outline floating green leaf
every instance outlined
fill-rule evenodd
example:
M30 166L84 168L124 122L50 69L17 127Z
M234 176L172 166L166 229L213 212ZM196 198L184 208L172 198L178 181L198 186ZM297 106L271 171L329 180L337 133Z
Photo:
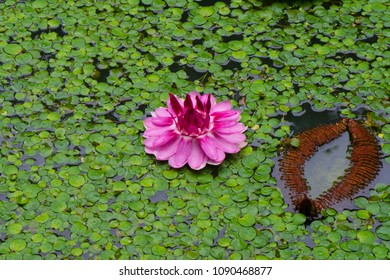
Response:
M15 235L21 232L23 227L20 223L14 223L16 224L11 224L7 229L10 234Z
M84 176L80 175L75 175L69 178L69 184L75 187L79 187L83 185L85 182Z
M376 236L370 231L359 231L357 234L357 236L360 242L362 243L369 244L373 244L375 242L376 238Z
M320 260L328 259L329 257L329 252L327 248L322 246L318 246L313 248L313 255L315 259Z
M10 245L10 249L13 251L17 252L21 251L26 248L27 244L25 240L21 239L15 239L11 241Z
M19 54L22 50L22 47L18 44L8 44L4 46L4 51L9 54L11 55L15 55Z
M306 219L306 216L300 213L296 213L298 214L294 214L292 220L293 223L297 225L299 225L305 223Z
M387 240L386 241L390 240L390 226L381 226L377 228L376 231L377 236L383 240Z
M253 240L256 236L256 230L254 228L250 227L241 227L239 231L239 235L243 240L247 240L248 241Z
M254 216L249 214L246 214L244 215L238 219L238 222L243 226L250 227L248 226L253 226L255 224L256 220Z
M41 9L47 6L47 4L48 4L46 0L34 0L36 1L32 2L32 7L35 9Z
M102 142L104 143L100 143L96 148L97 151L104 154L108 154L108 153L112 152L112 146L111 144L107 142Z

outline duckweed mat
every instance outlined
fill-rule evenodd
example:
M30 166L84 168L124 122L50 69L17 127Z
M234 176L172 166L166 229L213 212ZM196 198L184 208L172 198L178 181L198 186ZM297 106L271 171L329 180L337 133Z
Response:
M354 208L325 210L322 219L312 221L290 209L273 173L282 142L298 129L287 119L292 116L300 117L302 123L310 122L304 113L307 104L316 111L336 110L339 116L358 119L375 134L380 143L384 170L390 166L389 82L390 8L387 0L280 1L238 0L216 2L187 0L67 1L44 0L28 1L0 0L0 259L390 259L390 178L383 172L365 195L353 199ZM237 154L231 155L219 166L209 166L197 172L187 167L175 169L145 153L142 135L144 130L143 121L156 108L165 107L169 91L180 97L193 90L214 95L218 101L229 100L242 111L242 121L248 128L246 133L248 145Z

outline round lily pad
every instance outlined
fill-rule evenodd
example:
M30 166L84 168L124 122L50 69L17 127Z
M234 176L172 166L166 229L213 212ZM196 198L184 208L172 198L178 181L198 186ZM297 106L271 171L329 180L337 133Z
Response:
M298 214L294 214L292 218L292 222L297 225L299 225L305 223L306 219L306 216L300 213L296 213Z
M247 240L248 241L253 240L256 236L256 230L252 227L241 227L239 231L239 235L243 240Z
M22 50L22 47L18 44L8 44L3 47L3 48L5 52L11 55L15 55L19 54Z
M48 4L46 0L36 0L32 2L32 7L35 9L41 9L47 6Z
M322 246L318 246L313 248L313 257L318 260L322 260L330 258L329 257L329 252L327 248Z
M166 170L163 172L163 176L166 178L172 180L170 179L174 179L178 176L178 172L176 170L172 169L170 170Z
M390 240L390 226L388 226L382 225L384 226L379 226L376 230L376 232L377 236L383 240L387 240L386 241Z
M373 244L375 242L376 238L375 234L370 231L359 231L357 234L358 240L362 243L369 244Z
M15 239L11 241L9 246L11 250L17 252L21 251L26 248L27 244L25 240L21 239Z
M238 219L238 222L243 226L248 226L246 227L253 226L255 224L256 220L254 216L250 214L246 214L244 215Z
M152 248L152 252L154 255L161 256L165 255L167 253L167 249L165 247L158 245L154 245Z
M14 223L16 224L11 224L7 229L10 234L15 235L21 232L23 227L20 223Z
M35 219L37 222L42 224L43 223L47 222L49 220L50 216L47 212L44 212L42 213L35 218Z
M75 187L81 187L85 182L84 176L80 175L74 175L69 178L69 184Z
M106 142L103 142L99 144L96 148L97 151L104 154L108 154L108 153L112 152L112 145L110 143Z
M82 255L83 251L81 248L74 248L71 250L71 254L76 257L78 257Z

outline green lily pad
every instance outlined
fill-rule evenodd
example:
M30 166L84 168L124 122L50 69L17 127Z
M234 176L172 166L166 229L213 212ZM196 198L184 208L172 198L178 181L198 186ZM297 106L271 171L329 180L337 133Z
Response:
M71 250L71 254L76 257L78 257L82 255L83 254L83 250L80 248L74 248Z
M9 246L11 250L17 252L21 251L26 248L27 244L25 240L21 239L16 239L12 240Z
M357 211L357 216L362 219L366 219L370 218L370 214L367 210L363 210L361 209Z
M376 231L377 236L383 240L387 240L386 241L390 240L390 227L388 226L381 226L377 228Z
M18 168L16 166L12 165L5 165L2 170L2 173L5 175L10 176L18 173Z
M155 255L159 256L163 256L167 253L167 249L165 247L158 245L154 245L152 248L152 253Z
M208 17L214 14L214 7L212 6L208 6L206 7L201 7L198 12L200 12L198 13L204 17Z
M20 223L14 223L16 224L11 224L7 229L10 234L15 235L21 232L23 227Z
M176 170L172 169L170 170L166 170L163 172L163 176L167 179L171 180L176 178L178 176L178 172Z
M5 52L11 55L15 55L19 54L22 50L22 47L18 44L8 44L3 47Z
M304 224L306 220L306 216L300 213L296 213L298 214L294 214L292 218L292 222L297 225L299 225Z
M363 197L359 197L354 200L356 206L359 206L357 207L365 209L367 207L368 203L368 202L367 198Z
M80 175L75 175L69 178L69 184L75 187L82 187L80 186L84 185L85 181L84 176Z
M347 248L352 251L356 251L354 252L361 250L362 246L362 245L359 241L355 240L351 240L347 242Z
M112 145L110 143L106 142L103 142L99 144L96 148L97 151L103 154L110 154L108 153L112 152Z
M327 248L322 246L318 246L313 248L313 257L317 260L324 260L329 258L329 252Z
M376 258L381 259L386 259L387 257L388 251L389 251L386 247L382 246L375 246L372 251L373 251L374 254Z
M373 244L375 242L376 238L375 234L370 231L359 231L357 234L358 239L361 243L368 244Z
M32 7L35 9L41 9L47 6L48 4L46 0L36 0L32 2Z
M63 211L67 208L67 204L62 201L54 201L51 207L51 210L52 208L53 212L55 212L59 213Z
M239 236L244 240L249 241L253 240L256 236L256 230L252 227L241 227L239 231Z
M238 222L243 226L249 227L254 225L256 221L255 217L254 216L249 214L246 214L244 215L238 219Z
M35 218L35 219L38 223L42 223L41 224L46 222L50 219L50 215L48 213L44 212L45 213L42 213Z

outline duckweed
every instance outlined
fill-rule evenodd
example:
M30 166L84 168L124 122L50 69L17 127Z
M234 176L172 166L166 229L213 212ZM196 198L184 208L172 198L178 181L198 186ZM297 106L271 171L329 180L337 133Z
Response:
M389 259L389 177L382 176L369 193L354 199L353 206L347 211L336 207L325 211L321 220L313 221L289 208L288 201L277 185L275 160L284 140L300 129L289 122L289 116L302 117L308 111L306 105L318 113L329 112L346 117L359 118L379 138L383 157L383 169L389 170L390 151L388 51L390 41L388 9L384 1L263 1L232 0L213 3L197 0L165 1L121 1L99 2L86 0L64 3L43 0L27 1L7 0L0 4L0 259L327 259ZM241 120L248 128L245 133L248 145L237 154L227 156L221 165L208 167L195 172L186 167L172 170L168 164L145 153L143 143L143 120L157 108L166 106L169 91L181 97L193 90L214 95L218 101L230 100L234 108L241 110ZM292 139L291 146L301 145Z

